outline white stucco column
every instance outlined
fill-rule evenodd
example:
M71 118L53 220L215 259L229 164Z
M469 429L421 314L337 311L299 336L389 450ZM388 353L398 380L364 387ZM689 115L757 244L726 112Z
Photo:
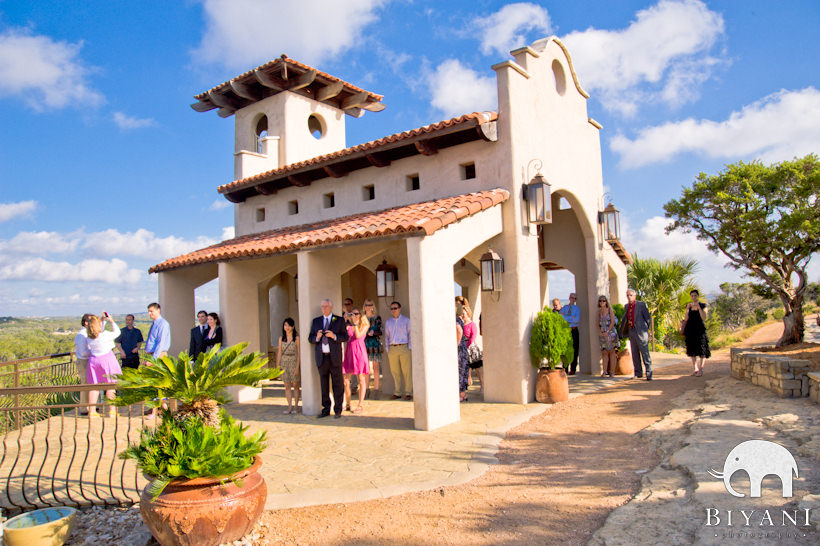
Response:
M334 303L334 313L338 313L341 308L341 285L338 267L334 262L332 253L320 251L302 251L297 253L299 304L299 328L301 339L301 378L303 413L307 415L318 415L321 410L321 392L318 372L314 354L315 347L308 338L313 318L321 315L321 300L328 298Z
M195 289L217 277L217 267L214 263L187 268L182 268L158 273L158 296L162 315L169 323L171 331L171 345L168 354L174 356L189 349L190 331L194 325L196 316L195 303Z
M413 315L411 319L411 335L415 429L430 430L455 422L460 419L454 297L453 299L453 262L442 256L434 238L409 238L407 242L409 281L409 296Z

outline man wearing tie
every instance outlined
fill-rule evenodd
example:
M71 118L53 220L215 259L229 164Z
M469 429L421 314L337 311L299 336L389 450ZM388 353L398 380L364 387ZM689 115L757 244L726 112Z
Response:
M310 343L315 345L315 356L319 374L322 399L322 411L318 418L330 416L330 383L332 382L335 418L342 418L344 390L342 368L342 343L348 340L347 328L342 317L332 314L333 305L329 298L321 301L322 315L313 319L309 336Z
M569 303L558 311L570 326L573 345L574 355L568 375L572 375L576 374L578 363L580 343L579 332L578 328L580 323L580 310L576 302L576 294L572 292L569 296Z
M204 351L204 341L209 332L209 329L207 325L207 312L201 309L197 314L198 325L191 329L189 349L189 354L192 359L196 360L197 356Z

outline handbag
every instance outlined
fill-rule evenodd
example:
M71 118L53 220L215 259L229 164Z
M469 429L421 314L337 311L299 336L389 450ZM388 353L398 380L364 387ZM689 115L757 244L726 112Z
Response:
M479 361L483 360L483 356L482 352L480 348L477 344L473 343L468 348L468 363L473 364Z
M627 339L629 336L629 328L627 319L626 314L624 314L619 325L617 329L619 338L622 339Z
M685 331L687 323L687 319L685 319L681 321L679 332L681 335L685 335Z

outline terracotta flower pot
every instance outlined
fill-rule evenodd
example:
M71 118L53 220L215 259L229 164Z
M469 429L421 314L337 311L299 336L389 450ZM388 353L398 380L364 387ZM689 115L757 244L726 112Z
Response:
M541 368L538 373L536 385L536 401L544 403L554 403L568 400L569 394L568 377L565 370L560 368L553 370L546 368Z
M634 373L634 367L632 361L631 356L628 350L624 350L617 353L617 364L615 372L615 375L628 376L632 376Z
M170 483L154 501L146 488L141 495L140 509L143 520L155 538L164 546L209 546L235 541L250 532L264 509L267 496L267 486L258 471L261 465L261 458L257 456L252 466L234 475L233 479L241 482L241 487L229 481L223 485L218 478L178 479Z

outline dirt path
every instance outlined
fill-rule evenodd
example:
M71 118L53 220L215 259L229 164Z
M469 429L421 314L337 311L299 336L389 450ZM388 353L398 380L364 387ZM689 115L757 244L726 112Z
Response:
M659 460L646 441L636 434L671 410L674 399L689 390L702 388L704 379L689 376L690 365L672 365L656 372L654 381L632 380L558 405L509 432L498 453L499 464L477 480L464 485L352 504L315 506L266 513L257 529L264 539L259 543L272 544L585 544L613 509L625 503L639 490L641 475L654 467ZM728 351L720 351L708 363L705 379L728 374ZM775 342L783 328L776 324L759 329L744 345Z

